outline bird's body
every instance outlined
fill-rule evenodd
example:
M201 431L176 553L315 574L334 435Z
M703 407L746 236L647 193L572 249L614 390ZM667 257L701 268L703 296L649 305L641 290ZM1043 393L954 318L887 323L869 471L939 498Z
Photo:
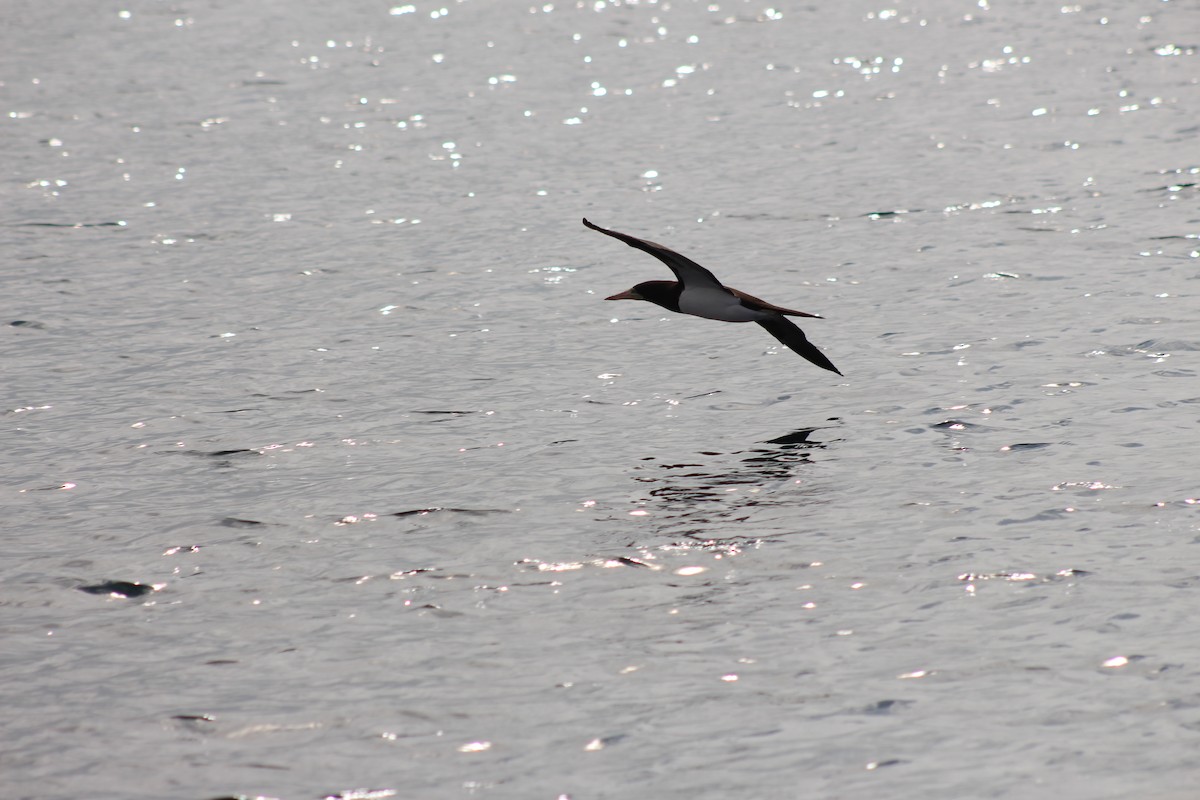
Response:
M677 281L648 281L605 299L610 300L632 299L648 301L675 312L726 322L755 322L788 347L817 366L841 374L828 358L809 342L800 328L785 317L790 316L819 318L819 315L783 308L724 285L707 269L665 246L615 231L602 228L583 218L583 225L617 239L658 259L668 266L676 276Z

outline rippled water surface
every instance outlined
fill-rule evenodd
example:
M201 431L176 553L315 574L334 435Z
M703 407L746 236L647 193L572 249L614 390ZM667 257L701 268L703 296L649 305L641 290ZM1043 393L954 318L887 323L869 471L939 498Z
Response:
M777 3L717 2L162 3L10 3L0 56L4 359L0 794L6 797L839 798L1192 797L1200 778L1200 519L1198 269L1200 265L1200 6L1182 2ZM846 376L815 369L754 327L722 324L601 298L668 273L659 262L581 227L581 218L671 245L745 291L825 316L803 326Z

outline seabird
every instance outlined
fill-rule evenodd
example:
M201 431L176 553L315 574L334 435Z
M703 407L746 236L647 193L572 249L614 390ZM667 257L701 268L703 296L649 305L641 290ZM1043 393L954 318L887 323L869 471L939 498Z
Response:
M803 331L786 317L822 318L819 315L783 308L722 284L709 270L663 245L595 225L585 218L581 221L586 227L617 239L658 259L669 267L679 281L651 281L640 283L630 289L606 298L606 300L641 300L654 303L671 311L726 322L756 322L779 341L813 364L838 374L842 374L827 357L808 341Z

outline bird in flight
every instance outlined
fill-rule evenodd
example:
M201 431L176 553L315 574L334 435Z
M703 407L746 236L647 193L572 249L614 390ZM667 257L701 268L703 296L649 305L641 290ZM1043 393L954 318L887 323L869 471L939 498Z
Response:
M617 239L658 259L671 269L678 281L647 281L605 299L607 300L645 300L675 312L726 322L755 322L786 346L815 365L838 374L842 374L824 354L809 342L802 330L786 316L821 318L819 315L783 308L724 285L707 269L682 255L662 245L598 226L584 218L582 222L586 227Z

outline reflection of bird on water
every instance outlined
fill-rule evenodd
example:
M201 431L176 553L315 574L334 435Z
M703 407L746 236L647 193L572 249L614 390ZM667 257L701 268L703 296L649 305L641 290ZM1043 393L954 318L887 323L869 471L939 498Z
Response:
M726 524L748 520L753 507L802 503L794 490L784 496L772 495L770 485L789 481L794 477L797 466L811 463L810 451L826 447L825 443L810 441L811 435L820 428L803 428L764 442L748 450L727 454L741 457L732 468L708 469L705 463L655 463L656 459L648 456L637 468L641 474L634 480L653 486L648 492L650 500L644 507L657 510L653 516L662 522L660 532L683 537L710 547L725 548L771 538L747 533L736 535ZM726 454L708 451L700 454L706 460Z

